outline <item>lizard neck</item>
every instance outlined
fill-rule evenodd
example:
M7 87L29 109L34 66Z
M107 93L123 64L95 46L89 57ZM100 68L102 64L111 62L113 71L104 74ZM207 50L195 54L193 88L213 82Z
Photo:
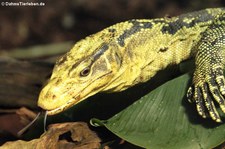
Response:
M111 91L119 91L124 90L136 84L146 82L151 78L160 70L164 69L169 65L178 64L182 61L187 59L191 57L192 53L195 52L195 47L197 43L200 39L200 34L208 27L196 26L195 25L195 29L191 28L178 31L175 35L162 33L161 31L158 31L159 26L154 29L148 30L150 29L144 29L129 38L126 39L126 43L123 47L119 47L123 56L122 66L118 73L116 77L112 81L117 83L117 85L114 84ZM112 82L108 84L113 84ZM129 79L126 78L129 76Z
M139 43L135 44L137 45L133 50L133 54L130 58L130 68L134 68L136 70L132 70L132 71L135 76L136 73L136 77L133 77L133 84L141 83L147 81L155 75L159 70L163 70L165 68L170 65L179 64L180 62L185 60L191 57L193 52L195 51L195 47L197 43L200 39L200 34L199 32L195 32L187 31L183 30L185 31L182 31L176 35L162 34L155 35L151 33L145 33L145 37L141 36L139 37L140 39ZM139 59L137 63L133 63L135 59ZM206 28L202 28L203 31ZM162 39L159 42L158 39ZM141 45L140 42L144 42ZM140 56L140 51L142 51L141 54ZM130 42L134 43L134 41ZM138 65L139 67L136 66Z
M106 88L106 90L115 91L120 91L128 88L136 84L148 81L151 78L159 71L167 67L168 65L179 64L180 62L189 58L196 53L196 45L201 37L201 33L205 31L208 26L212 23L216 16L223 12L223 9L210 9L208 10L203 10L199 12L195 12L179 16L180 17L164 18L149 20L144 19L140 20L131 20L124 23L118 24L107 29L111 32L116 32L115 40L113 40L117 42L117 48L120 52L122 56L122 66L118 72ZM117 31L115 28L120 28L121 30Z

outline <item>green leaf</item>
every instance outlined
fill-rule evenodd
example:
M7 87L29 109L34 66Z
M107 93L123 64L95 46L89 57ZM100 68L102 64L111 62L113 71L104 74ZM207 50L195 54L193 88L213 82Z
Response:
M200 117L195 109L195 105L188 103L187 99L185 98L187 89L189 85L190 76L186 74L168 82L157 88L137 101L127 108L106 121L102 121L97 119L92 119L91 122L95 125L103 125L112 132L120 137L125 140L133 144L146 148L153 148L161 149L159 148L174 149L186 149L206 149L214 147L220 144L225 141L225 124L219 124L214 122L210 119L204 119Z

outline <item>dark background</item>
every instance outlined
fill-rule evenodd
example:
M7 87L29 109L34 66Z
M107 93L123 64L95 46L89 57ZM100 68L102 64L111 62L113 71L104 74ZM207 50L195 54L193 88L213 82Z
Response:
M166 15L172 16L191 11L212 7L222 7L225 5L225 1L221 0L41 0L19 0L23 2L41 2L45 3L45 6L0 6L0 50L26 47L36 45L61 42L69 40L75 42L88 35L96 32L106 27L119 22L135 18L144 18L148 19L158 17L163 17ZM7 2L17 2L14 0L7 0ZM6 0L2 0L1 2L6 2Z
M17 2L43 2L45 6L0 6L0 57L2 51L7 51L18 48L24 48L36 45L41 45L71 41L75 43L77 41L104 28L119 22L131 19L148 19L167 16L173 16L192 11L208 8L225 6L225 0L25 0L17 0ZM0 100L7 101L12 104L6 106L9 110L11 106L16 107L21 106L17 103L25 99L29 99L22 102L23 106L27 104L27 101L32 101L32 107L36 106L36 101L43 82L45 82L51 72L53 65L49 66L41 65L19 61L13 62L6 60L8 65L1 63L0 68ZM0 137L5 139L0 140L0 145L9 140L16 140L15 134L24 127L20 122L18 115L6 114L8 115L0 114ZM0 3L3 2L16 2L15 0L1 0ZM0 110L2 107L2 102L0 105ZM31 131L33 134L34 130ZM104 111L104 109L99 109Z

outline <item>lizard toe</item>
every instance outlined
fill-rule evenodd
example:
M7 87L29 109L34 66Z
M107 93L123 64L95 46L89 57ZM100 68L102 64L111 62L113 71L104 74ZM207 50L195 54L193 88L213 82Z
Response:
M219 88L211 88L210 86L211 93L214 99L216 100L220 107L223 112L225 113L225 101L224 97L223 97L218 89Z
M201 90L199 87L195 87L195 90L194 95L192 101L195 101L196 105L196 107L198 114L204 118L208 117L207 116L206 110L203 99L202 95Z
M225 100L223 96L218 88L219 87L217 87L210 85L209 84L209 89L213 97L219 105L222 111L225 113Z
M225 81L223 69L223 68L219 66L214 70L215 74L215 80L219 87L220 92L224 97L225 95Z
M210 94L208 93L210 93L209 88L207 83L204 83L201 87L201 89L203 97L205 104L206 107L208 111L210 116L213 120L217 122L221 122L221 119L217 111L212 99L211 98Z
M212 72L210 76L208 77L207 78L208 82L209 90L211 93L216 102L218 103L222 111L225 113L225 98L224 100L225 94L225 83L224 83L225 81L222 68L220 67L217 68L213 70L213 69L211 70Z
M216 91L216 95L218 95L214 97L217 101L220 107L224 114L225 112L225 98L224 100L225 94L225 83L224 83L225 81L224 76L219 76L221 77L217 77L216 80L217 83L219 87L219 91Z
M225 96L225 81L224 76L220 76L216 78L216 81L219 87L219 89L222 95Z

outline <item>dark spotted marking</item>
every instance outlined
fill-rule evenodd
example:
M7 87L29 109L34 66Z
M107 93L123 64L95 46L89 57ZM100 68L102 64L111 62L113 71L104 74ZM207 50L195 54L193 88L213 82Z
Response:
M109 28L108 31L110 33L109 37L110 35L113 39L115 37L116 29L113 28Z
M216 57L214 58L213 56L210 60L210 64L213 64L211 65L218 63L218 58Z
M218 24L222 23L223 25L225 22L225 13L222 14L224 15L222 15L217 19L221 22L219 23Z
M182 28L184 27L189 28L193 27L197 24L203 22L207 22L214 19L214 16L213 16L205 10L201 10L203 11L194 12L182 15L180 15L176 21L168 22L167 25L163 26L161 30L163 34L164 33L168 33L173 35ZM184 19L191 20L193 20L190 23L184 22Z
M160 48L159 51L160 52L165 52L170 48L166 47L162 47L164 48Z
M109 50L109 46L105 43L104 42L99 50L97 50L97 51L93 56L93 61L96 61L103 53L104 55L104 53L108 48Z
M210 30L221 28L221 24L219 23L213 22L215 23L211 23L213 24L208 27ZM223 22L222 20L221 22Z
M108 29L108 31L112 33L116 32L116 29L112 28Z
M130 29L125 30L123 34L119 36L117 40L118 40L119 45L123 47L125 46L125 42L124 44L125 39L126 39L132 35L138 32L142 29L150 28L152 27L152 23L150 22L141 22L137 20L131 20L127 22L134 24L133 25Z
M203 22L207 22L212 20L216 17L212 15L205 10L203 10L201 11L189 13L182 15L178 16L176 20L175 21L171 21L167 19L155 19L150 21L152 22L143 22L136 20L131 20L127 22L134 24L133 25L130 29L125 30L123 34L119 36L117 40L118 40L119 45L123 47L125 45L124 41L129 37L134 34L138 32L142 29L148 28L152 28L153 24L164 24L162 28L161 29L162 33L166 33L174 35L175 34L182 28L184 27L189 28L193 27L197 24ZM192 20L192 21L188 23L184 21L184 19L188 20Z
M217 42L219 40L216 39L212 41L211 44L213 47Z
M209 81L212 86L217 86L216 81L215 82L214 77L212 77Z
M221 35L223 34L219 32L218 35L218 37L214 39L213 40L213 41L208 42L212 45L210 46L214 46L218 44L219 45L222 43L224 43L225 35ZM221 28L221 26L219 27L216 29ZM206 35L209 36L211 35ZM212 25L214 26L214 24ZM214 29L216 28L212 28ZM207 42L207 44L208 44L208 43Z
M222 68L217 68L216 71L216 75L221 76L223 76L223 72L224 73Z

